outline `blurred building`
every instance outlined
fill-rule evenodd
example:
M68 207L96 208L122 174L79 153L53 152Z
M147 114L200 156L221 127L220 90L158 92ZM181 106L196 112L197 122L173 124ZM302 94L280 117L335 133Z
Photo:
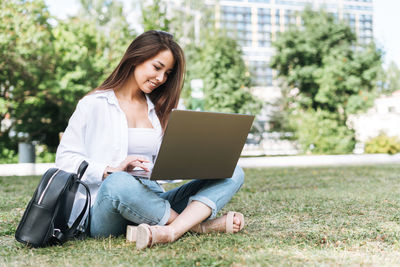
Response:
M400 90L395 92L389 96L382 96L374 100L374 106L370 109L365 114L353 115L349 118L349 122L351 123L354 128L356 132L356 137L357 141L364 143L370 139L377 136L381 133L384 133L389 136L396 136L400 137Z
M219 1L213 0L206 0L206 4L215 8L215 21L216 27L225 29L229 35L237 40L242 47L244 54L244 58L249 67L253 81L253 84L261 90L254 89L259 93L265 92L269 96L274 90L269 90L265 87L275 87L274 77L277 75L269 66L270 61L274 53L271 42L275 40L277 33L285 31L292 24L301 25L301 19L298 11L303 10L306 6L310 6L315 10L323 9L332 14L339 19L348 21L349 24L357 34L361 43L369 43L373 38L373 4L372 0L229 0L223 0Z

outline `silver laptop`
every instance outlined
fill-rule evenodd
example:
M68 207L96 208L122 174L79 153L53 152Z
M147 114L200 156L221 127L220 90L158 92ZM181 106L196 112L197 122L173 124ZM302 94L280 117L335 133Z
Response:
M222 113L180 110L173 110L170 117L157 158L151 171L137 170L130 172L133 176L155 180L198 179L219 179L232 177L234 171L254 119L254 115L249 115Z

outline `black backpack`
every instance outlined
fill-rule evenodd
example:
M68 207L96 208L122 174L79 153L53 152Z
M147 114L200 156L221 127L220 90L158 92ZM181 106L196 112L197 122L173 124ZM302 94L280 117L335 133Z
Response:
M88 220L90 220L90 204L91 200L90 193L88 186L80 180L88 166L87 162L83 161L80 166L77 174L69 173L59 169L53 168L49 169L42 177L36 190L25 211L16 231L15 236L16 240L29 246L36 247L42 247L59 244L62 244L70 239L77 238L84 238L91 229L84 229L79 226L86 212L88 212ZM74 200L80 184L86 189L86 202L83 209L70 228L68 224ZM87 222L88 228L90 227L90 221Z

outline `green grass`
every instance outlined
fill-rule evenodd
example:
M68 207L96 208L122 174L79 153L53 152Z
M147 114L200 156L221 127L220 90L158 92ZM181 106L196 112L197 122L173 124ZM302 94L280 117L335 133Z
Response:
M374 166L293 168L246 169L246 183L223 211L234 210L244 213L247 224L243 232L234 235L224 234L208 234L204 235L186 234L175 243L157 246L143 251L136 251L134 244L125 242L124 238L89 239L69 242L63 246L38 249L29 249L15 241L13 235L25 207L38 183L39 177L0 177L0 265L15 266L45 266L49 265L100 266L122 265L137 266L224 266L228 265L239 266L291 266L295 265L374 266L390 266L400 264L400 165L378 165Z

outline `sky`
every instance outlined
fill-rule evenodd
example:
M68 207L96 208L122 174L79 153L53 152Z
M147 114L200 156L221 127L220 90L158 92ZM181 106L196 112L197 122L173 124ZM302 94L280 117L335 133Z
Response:
M393 60L400 68L400 36L399 32L400 22L400 1L396 0L374 0L374 36L376 41L379 48L383 48L385 52L385 63L388 64Z
M400 0L374 0L374 37L378 47L384 51L384 61L386 66L393 60L400 68L400 32L398 28L400 27ZM58 0L45 0L45 1L49 8L51 14L61 18L64 18L71 14L73 14L77 11L78 5L78 0L66 0L62 1ZM128 6L128 10L132 10L129 5L130 0L123 0L126 6ZM132 21L134 17L131 11L127 21Z

